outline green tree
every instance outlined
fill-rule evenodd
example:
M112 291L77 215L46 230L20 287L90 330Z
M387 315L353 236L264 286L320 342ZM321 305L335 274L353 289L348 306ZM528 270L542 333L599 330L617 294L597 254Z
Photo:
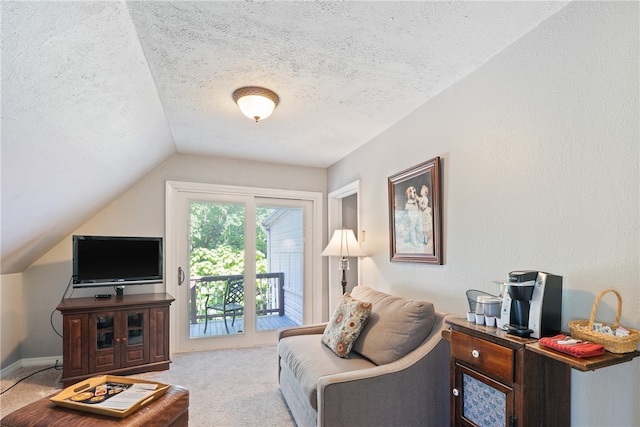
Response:
M238 204L224 204L205 202L192 202L191 207L191 249L204 248L213 249L221 245L227 245L232 248L242 250L244 246L244 205ZM257 218L256 231L256 242L257 250L265 254L267 249L266 232L260 224L273 210L268 208L258 208L256 214Z
M208 276L227 275L244 274L244 251L232 248L229 246L223 245L214 249L200 248L194 249L191 254L191 266L190 270L192 275L197 277ZM256 261L257 273L267 273L267 261L265 255L261 252L256 252Z
M244 205L238 204L224 204L205 202L193 202L191 206L190 238L191 244L190 267L191 277L218 276L244 274L244 228L245 224ZM267 273L267 265L266 255L267 248L267 237L264 229L260 224L273 210L266 208L258 208L256 226L256 273ZM196 286L196 307L199 312L203 312L205 297L202 292L214 293L214 300L209 303L221 302L225 284L225 281L208 282L206 286ZM265 282L257 281L256 287L266 286ZM257 307L262 302L258 298Z

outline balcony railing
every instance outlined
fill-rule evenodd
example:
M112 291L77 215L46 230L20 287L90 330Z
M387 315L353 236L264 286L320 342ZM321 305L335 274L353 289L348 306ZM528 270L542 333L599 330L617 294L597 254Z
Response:
M191 279L190 288L190 318L191 324L196 324L199 319L204 319L206 315L204 304L206 297L205 292L211 294L209 301L210 304L223 302L224 290L228 280L238 279L242 279L244 275L220 275L216 276L207 276ZM262 315L276 313L280 316L285 315L284 292L284 273L278 272L276 273L261 273L256 275L256 284L255 288L256 296L256 315ZM222 316L220 314L210 313L209 318Z

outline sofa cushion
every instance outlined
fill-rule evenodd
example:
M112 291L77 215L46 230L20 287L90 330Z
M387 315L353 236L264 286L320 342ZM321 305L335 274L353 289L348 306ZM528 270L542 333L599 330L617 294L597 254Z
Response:
M317 411L317 394L318 380L324 376L375 367L372 362L357 354L352 354L350 358L339 358L327 347L321 343L321 334L312 334L310 335L299 335L291 336L281 339L278 344L278 353L281 359L281 369L288 370L296 380L300 388L299 392L307 399L312 407Z
M350 351L354 343L360 334L369 317L371 312L372 304L368 302L363 302L351 297L349 293L345 293L341 298L331 319L326 326L321 342L331 349L334 353L340 357L348 357Z
M372 311L367 323L353 347L354 351L366 357L378 365L389 363L399 359L415 349L429 334L433 328L435 320L435 308L431 302L415 300L391 295L360 285L352 290L351 295L356 299L372 303Z

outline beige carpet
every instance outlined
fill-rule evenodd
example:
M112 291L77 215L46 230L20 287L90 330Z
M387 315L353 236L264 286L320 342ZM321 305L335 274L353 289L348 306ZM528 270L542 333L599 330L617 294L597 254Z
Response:
M172 356L172 364L168 371L152 372L133 376L163 383L181 385L190 391L190 426L247 427L245 426L286 427L295 425L280 392L277 380L277 360L275 346L176 354ZM10 390L0 396L0 414L5 415L29 403L57 392L62 388L59 382L61 371L50 369L34 375L18 384ZM21 368L0 381L0 391L4 391L18 380L44 367Z

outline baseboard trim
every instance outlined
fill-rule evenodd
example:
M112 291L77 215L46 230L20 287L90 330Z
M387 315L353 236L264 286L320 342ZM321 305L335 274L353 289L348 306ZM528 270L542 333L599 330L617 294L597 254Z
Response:
M0 371L0 378L3 378L8 375L21 368L22 366L22 360L19 360L4 368Z
M43 366L52 365L58 364L58 366L62 366L62 356L51 356L49 357L44 357L34 358L22 359L12 364L5 368L0 371L0 377L3 378L6 376L23 367Z

